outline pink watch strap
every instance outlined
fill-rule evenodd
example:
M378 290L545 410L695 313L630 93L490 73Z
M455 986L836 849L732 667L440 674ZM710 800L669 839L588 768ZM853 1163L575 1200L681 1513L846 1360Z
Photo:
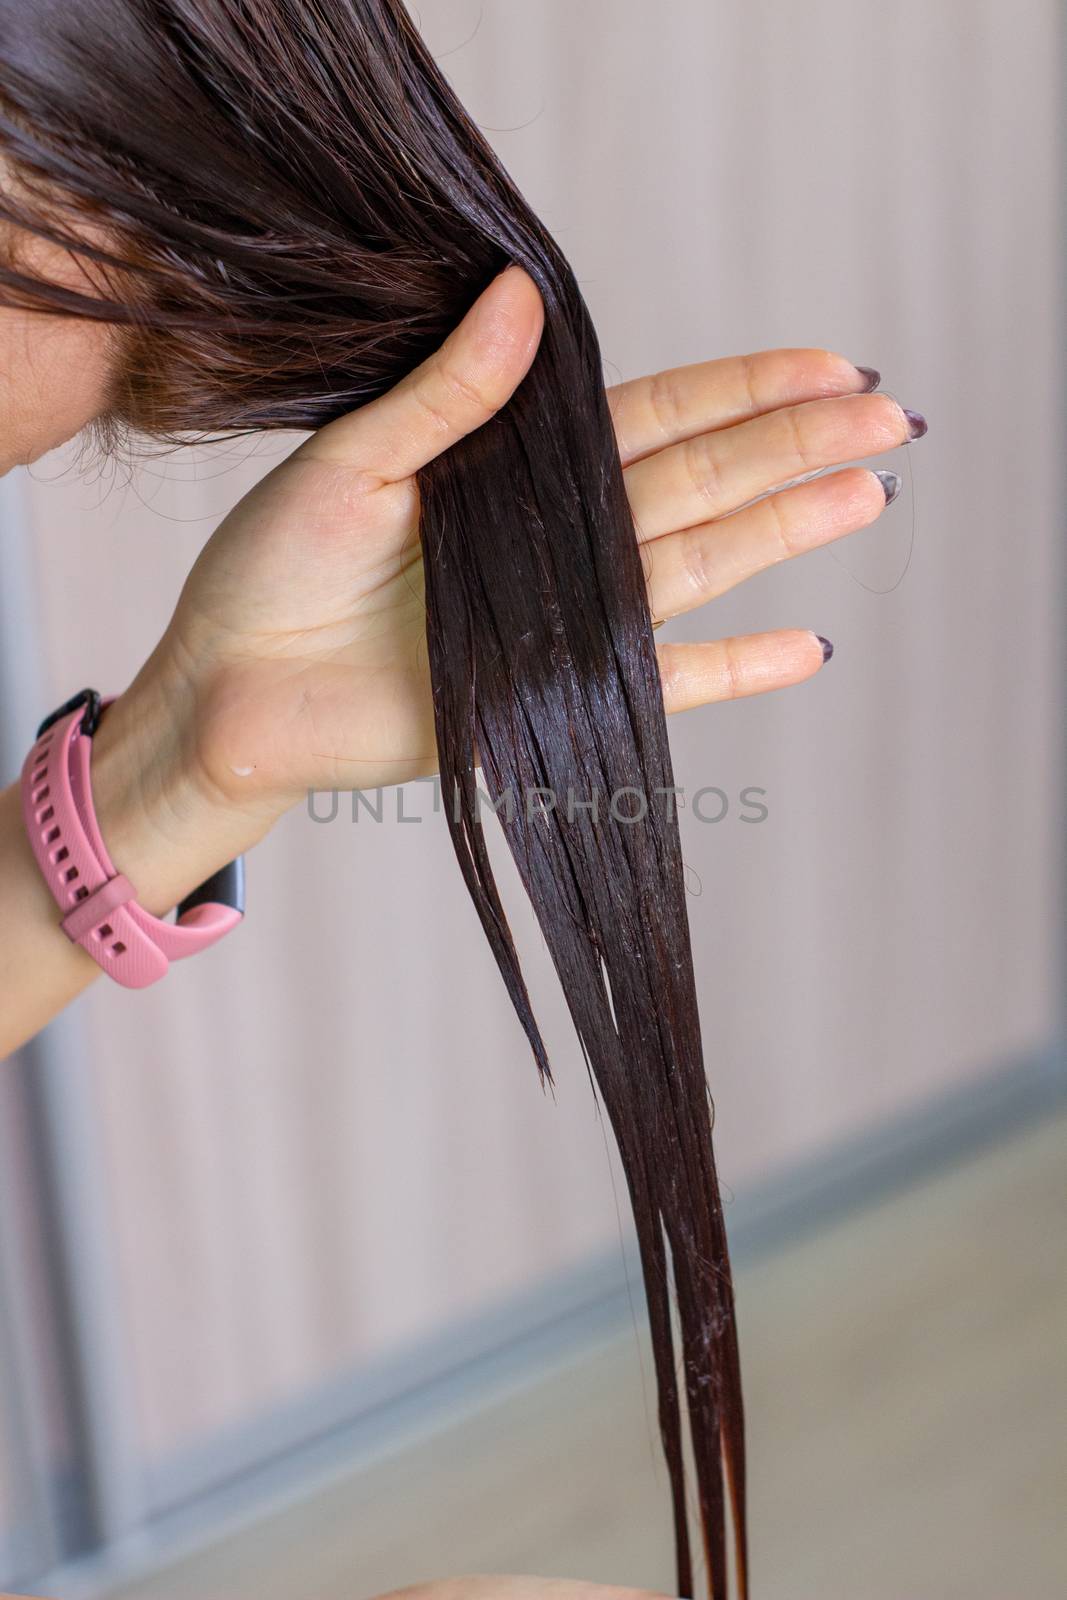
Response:
M137 904L134 886L114 867L99 830L92 801L90 777L92 738L102 705L94 691L85 691L43 724L22 770L21 791L23 813L33 853L62 915L61 926L71 941L81 945L110 976L125 987L144 988L165 975L170 963L208 947L239 922L243 914L243 863L239 857L181 903L174 924L151 915Z

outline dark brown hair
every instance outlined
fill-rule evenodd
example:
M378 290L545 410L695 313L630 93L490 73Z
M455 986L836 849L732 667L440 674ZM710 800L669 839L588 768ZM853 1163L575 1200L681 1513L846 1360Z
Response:
M550 789L556 796L632 796L631 821L577 806L502 814L502 825L565 991L574 1025L617 1138L636 1217L657 1375L660 1425L674 1500L678 1594L694 1594L686 1509L683 1418L670 1305L676 1303L682 1379L710 1587L717 1600L728 1592L727 1499L732 1502L738 1591L746 1593L743 1419L732 1289L714 1159L677 826L671 809L653 802L674 783L644 581L605 393L596 336L572 271L451 92L397 0L0 0L0 147L21 179L0 219L66 244L94 267L99 295L39 283L10 256L0 269L0 291L7 302L101 319L124 329L125 359L113 416L150 434L317 426L382 393L435 348L497 272L513 260L530 272L546 304L543 340L528 376L499 415L419 474L429 648L442 779L460 798L449 823L461 870L544 1079L551 1073L487 854L475 797L476 750L492 799Z

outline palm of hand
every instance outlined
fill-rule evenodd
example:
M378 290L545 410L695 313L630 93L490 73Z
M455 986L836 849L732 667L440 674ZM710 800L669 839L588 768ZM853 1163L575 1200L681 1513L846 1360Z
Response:
M426 651L422 561L418 540L418 500L414 479L374 486L361 473L296 452L243 499L209 541L189 578L171 628L172 643L189 665L203 696L201 760L221 786L296 794L307 788L374 788L434 772L436 756Z
M426 649L416 470L503 405L530 364L540 331L540 304L530 280L513 268L495 280L441 350L381 399L319 431L262 481L220 525L191 572L162 649L194 692L199 762L224 794L289 804L308 788L374 788L433 773L437 765ZM702 604L776 562L873 522L891 497L889 479L857 466L784 489L791 479L900 445L914 433L903 410L886 395L870 393L869 374L825 350L794 350L709 362L621 385L608 393L654 616L662 619ZM804 628L694 644L661 642L658 652L668 711L799 682L820 670L825 654L815 634Z

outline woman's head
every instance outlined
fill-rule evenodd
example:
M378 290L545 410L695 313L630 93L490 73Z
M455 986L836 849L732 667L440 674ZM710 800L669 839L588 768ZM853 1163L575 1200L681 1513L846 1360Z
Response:
M9 246L0 253L5 421L26 340L39 352L41 390L55 394L58 369L78 374L51 438L105 410L112 422L156 434L318 424L375 395L434 347L511 255L522 258L545 293L559 277L551 241L511 232L504 179L448 95L438 94L421 44L401 6L386 0L257 0L42 0L0 0L0 157L15 177L0 193L0 225ZM14 319L12 307L68 313L113 325L110 339L69 319L50 328Z

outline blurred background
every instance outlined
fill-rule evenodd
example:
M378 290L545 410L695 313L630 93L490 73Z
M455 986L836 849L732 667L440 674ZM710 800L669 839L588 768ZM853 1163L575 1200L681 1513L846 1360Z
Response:
M706 1049L735 1256L751 1435L754 1585L762 1600L1058 1599L1067 1591L1063 993L1064 61L1058 0L807 0L537 0L421 0L417 19L458 91L574 264L600 331L609 381L703 358L784 344L825 345L882 370L886 389L930 418L929 438L879 463L904 473L903 495L873 530L765 576L672 629L679 638L808 625L834 640L834 664L809 686L688 715L672 726L678 784L723 792L681 813ZM431 1576L510 1570L672 1589L670 1514L624 1185L528 912L510 900L557 1069L557 1098L545 1097L462 887L430 785L384 794L380 816L294 812L249 863L249 918L239 935L143 994L101 984L0 1072L0 1587L56 1596L352 1600ZM241 492L294 443L278 437L85 474L70 451L0 483L0 755L9 782L42 714L85 683L121 689L160 634L194 554ZM739 796L764 790L759 824Z

